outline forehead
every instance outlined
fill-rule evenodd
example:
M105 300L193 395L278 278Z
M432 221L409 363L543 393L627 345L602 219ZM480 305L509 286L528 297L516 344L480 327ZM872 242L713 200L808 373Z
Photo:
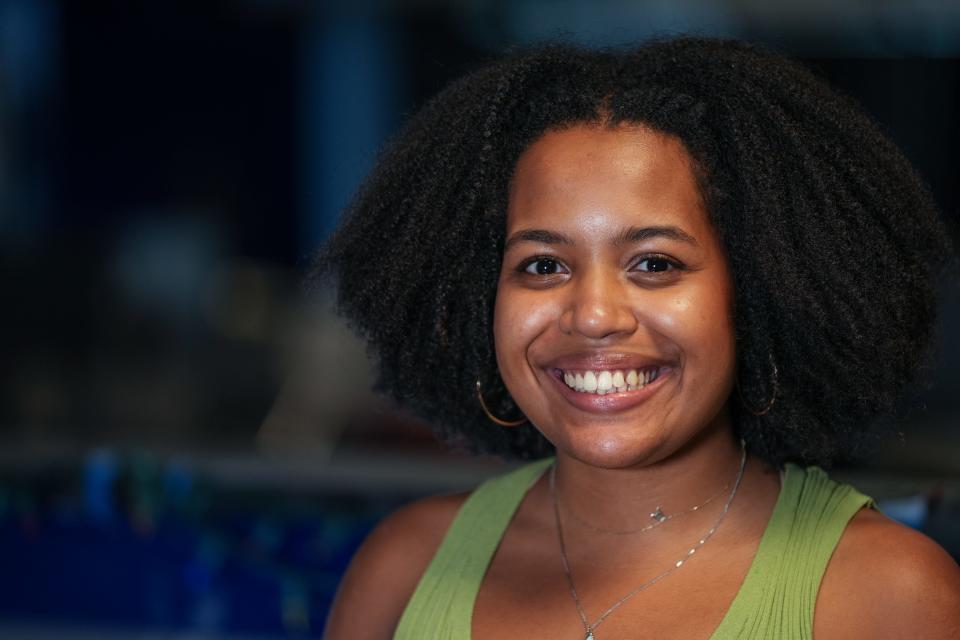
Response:
M672 224L686 228L690 232L711 233L690 156L679 139L643 126L635 125L614 127L579 125L570 128L548 132L533 143L519 158L511 184L507 231L528 226L562 226L572 224L584 230L600 230L611 224L623 225Z

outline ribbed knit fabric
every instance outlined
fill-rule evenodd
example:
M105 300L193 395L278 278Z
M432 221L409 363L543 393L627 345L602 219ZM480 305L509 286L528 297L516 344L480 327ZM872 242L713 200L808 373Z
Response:
M822 576L847 523L859 509L873 501L849 486L832 482L820 468L787 465L781 491L747 576L712 640L745 640L749 639L808 640L812 638L813 610ZM483 483L462 506L406 608L394 636L395 640L470 640L472 613L480 584L506 528L527 491L553 460L547 458Z
M723 620L712 636L712 640L740 640L766 638L785 640L810 640L813 636L814 605L825 569L848 522L863 506L874 506L873 500L849 486L832 481L825 472L816 467L803 468L788 464L781 492L746 578Z

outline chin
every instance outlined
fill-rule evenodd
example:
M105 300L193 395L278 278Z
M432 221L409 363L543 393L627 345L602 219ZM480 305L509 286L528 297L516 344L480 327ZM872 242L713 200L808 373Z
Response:
M566 437L564 442L556 447L558 452L571 457L591 466L608 469L616 469L640 466L645 466L661 459L666 438L662 435L649 432L642 436L634 432L627 436L619 429L608 427L591 427L592 431L586 438L584 434L578 434L573 437Z

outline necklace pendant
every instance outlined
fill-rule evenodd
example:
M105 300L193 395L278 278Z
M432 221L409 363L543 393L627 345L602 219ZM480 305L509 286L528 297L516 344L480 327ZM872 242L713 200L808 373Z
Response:
M595 640L595 637L592 631L588 631L584 639L585 640Z
M663 513L662 508L658 506L655 511L650 514L650 517L655 520L660 522L664 522L668 517Z

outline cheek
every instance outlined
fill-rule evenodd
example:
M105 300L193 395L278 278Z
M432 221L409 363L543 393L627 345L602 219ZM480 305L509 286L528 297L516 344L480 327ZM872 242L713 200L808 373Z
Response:
M515 295L510 295L502 284L498 288L494 310L494 322L493 327L495 351L498 367L504 380L510 379L511 361L516 360L516 355L522 342L523 325L525 316L522 301Z
M673 295L656 308L647 311L655 330L679 348L685 365L690 365L685 375L698 377L709 370L711 377L732 375L735 347L735 340L729 291L722 282L714 286L708 285Z
M559 306L554 301L546 300L536 292L515 290L507 286L501 286L496 297L494 316L494 339L497 361L504 381L516 380L520 374L519 368L524 366L532 350L536 349L537 339L556 323Z

